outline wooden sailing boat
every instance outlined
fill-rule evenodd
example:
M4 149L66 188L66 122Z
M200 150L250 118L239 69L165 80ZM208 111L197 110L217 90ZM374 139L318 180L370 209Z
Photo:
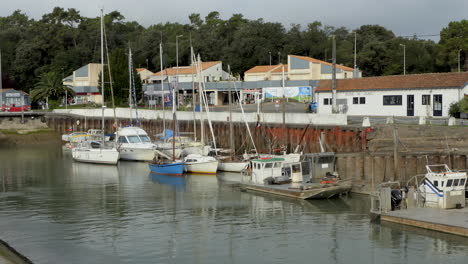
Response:
M104 133L105 129L104 114L105 107L104 88L105 88L104 84L104 42L103 37L104 33L103 16L103 10L101 10L101 82L102 104L102 124L101 122L102 136L100 141L85 141L78 144L78 146L72 149L72 156L75 161L82 162L102 164L107 164L116 165L120 157L120 155L114 143L115 142L105 142L105 138Z

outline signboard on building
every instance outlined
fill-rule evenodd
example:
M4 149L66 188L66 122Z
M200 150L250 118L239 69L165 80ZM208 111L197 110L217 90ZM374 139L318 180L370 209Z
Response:
M263 88L263 94L264 98L279 98L283 97L283 92L285 97L299 101L299 102L312 101L312 88L309 86L303 86L299 87L273 87Z

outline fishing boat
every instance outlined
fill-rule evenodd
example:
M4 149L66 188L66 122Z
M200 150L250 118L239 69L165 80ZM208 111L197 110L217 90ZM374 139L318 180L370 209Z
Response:
M184 168L184 163L181 161L176 159L175 136L176 133L172 133L172 159L160 160L158 156L156 156L153 162L149 163L149 167L152 173L161 175L176 176L183 176ZM176 119L175 96L175 90L176 89L172 88L172 109L173 121L172 123L173 127L172 131L176 131L176 123L177 117ZM160 43L160 51L162 55L162 46ZM164 153L160 153L168 158Z
M104 89L105 85L104 78L104 74L101 74L101 80L102 112L102 116L100 140L91 140L89 139L85 141L80 143L72 149L72 156L73 160L80 162L94 163L101 164L108 164L113 165L117 164L120 157L120 154L116 147L114 142L106 142L104 132L105 127L104 116L105 105L104 94ZM103 12L101 9L101 72L104 73L104 56L103 23Z
M156 145L152 143L146 132L142 128L136 127L125 127L117 130L115 139L118 144L118 148L120 153L120 159L124 160L145 161L149 161L153 160L155 153Z
M289 162L282 158L275 157L271 158L266 158L256 159L251 161L248 169L242 171L241 187L248 191L255 191L301 199L327 199L347 193L351 190L351 181L343 181L336 177L330 177L319 182L314 182L303 173L302 168L302 162Z
M185 172L189 173L212 174L216 174L218 166L218 161L216 158L209 156L205 156L197 154L190 154L184 158L184 162Z

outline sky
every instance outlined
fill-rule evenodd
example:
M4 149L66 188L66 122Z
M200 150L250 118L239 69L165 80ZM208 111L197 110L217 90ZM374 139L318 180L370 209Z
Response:
M15 10L19 9L34 19L40 19L43 14L50 13L55 6L66 8L74 8L80 11L81 15L88 17L94 17L99 15L99 10L104 7L105 12L117 10L125 16L126 20L135 21L144 26L165 22L172 22L189 23L188 15L192 13L200 13L202 18L212 11L219 11L222 19L227 19L233 14L240 13L249 19L255 19L262 18L266 21L283 23L287 28L292 24L300 24L304 26L313 21L319 21L323 24L338 27L343 26L351 30L366 24L378 24L391 30L398 36L427 35L439 34L442 28L446 27L450 21L459 21L463 19L468 19L468 0L343 0L235 0L231 1L221 0L139 0L133 1L122 0L1 0L0 16L8 16ZM438 41L439 37L420 37L428 38Z

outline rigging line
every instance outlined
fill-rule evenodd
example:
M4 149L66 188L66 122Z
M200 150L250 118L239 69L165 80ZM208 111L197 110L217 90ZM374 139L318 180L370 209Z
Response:
M255 152L258 158L259 155L257 149L257 148L253 139L253 137L251 133L250 128L247 121L245 117L245 113L242 104L240 99L238 102L241 109L242 115L249 135L254 148ZM236 93L240 93L237 88L236 83L234 80L234 86ZM232 75L231 71L229 74Z
M211 133L214 146L216 155L217 155L217 152L216 139L214 135L213 127L211 121L210 117L210 113L207 101L206 91L206 87L205 82L206 81L202 80L202 91L204 102L203 102L207 113L208 125L209 123L210 131ZM201 75L202 70L201 65L198 65L199 70Z

